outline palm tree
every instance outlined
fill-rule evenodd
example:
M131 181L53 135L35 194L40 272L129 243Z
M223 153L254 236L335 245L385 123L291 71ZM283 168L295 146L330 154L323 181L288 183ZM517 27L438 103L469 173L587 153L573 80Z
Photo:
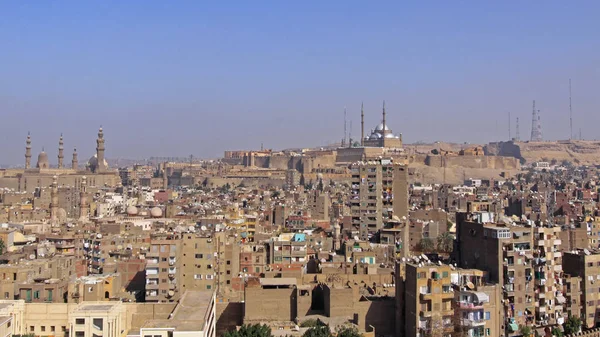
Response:
M443 233L437 237L437 248L438 252L449 253L453 252L454 239L450 232L445 232Z

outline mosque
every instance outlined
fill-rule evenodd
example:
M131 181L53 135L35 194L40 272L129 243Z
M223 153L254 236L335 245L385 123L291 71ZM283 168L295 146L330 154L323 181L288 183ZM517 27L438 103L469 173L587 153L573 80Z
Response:
M402 134L395 135L386 123L386 118L385 101L383 105L382 122L373 129L369 135L370 136L365 137L364 132L364 110L361 105L361 146L364 147L395 148L402 148Z
M77 150L74 149L70 167L65 166L64 161L64 142L62 134L59 139L58 156L57 166L51 167L47 153L43 150L39 153L35 167L31 166L32 153L31 152L31 136L28 134L26 142L25 155L25 169L10 169L0 170L0 188L6 188L11 189L17 192L24 192L31 193L39 189L47 188L53 186L54 178L56 175L58 186L64 186L73 187L79 189L87 177L87 186L101 188L105 187L112 188L118 186L121 182L118 171L110 169L108 164L105 159L105 143L103 130L100 126L96 143L96 153L88 161L84 167L80 168L78 160Z

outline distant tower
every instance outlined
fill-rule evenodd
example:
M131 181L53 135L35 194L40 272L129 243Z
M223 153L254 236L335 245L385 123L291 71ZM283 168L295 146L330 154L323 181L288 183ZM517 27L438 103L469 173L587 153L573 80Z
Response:
M569 108L570 126L570 135L569 140L572 140L573 136L573 126L572 107L571 88L571 79L569 79Z
M31 149L31 139L29 131L28 133L26 143L25 163L25 167L26 169L30 169L31 167L31 156L32 158Z
M541 128L541 122L539 114L540 110L536 110L535 105L535 99L533 102L532 121L532 125L530 141L539 142L543 140Z
M51 226L57 226L58 224L58 177L54 175L53 180L51 186L51 193L50 214L50 218Z
M334 223L334 227L333 225L334 231L334 237L333 239L334 251L338 251L341 247L341 227L339 223L339 219L333 219Z
M364 146L364 137L365 139L364 132L364 103L361 103L361 146Z
M74 148L72 160L72 168L73 170L77 170L78 168L78 156L76 148Z
M80 189L80 214L79 221L84 222L88 221L89 213L89 204L87 198L87 180L86 176L83 176L82 179Z
M516 135L515 137L516 141L520 141L520 136L519 123L519 119L517 116L516 121Z
M96 172L94 173L102 172L106 170L105 160L104 156L105 148L104 144L103 131L102 127L99 128L97 143L97 149L96 147L97 155L97 163Z
M342 142L342 146L343 148L346 144L347 138L347 114L346 107L344 107L344 138Z
M61 132L61 135L59 139L58 159L58 168L61 169L64 167L64 147L63 136Z
M383 136L385 137L386 131L386 116L385 103L385 99L383 102L383 113L382 122L383 126L382 135Z

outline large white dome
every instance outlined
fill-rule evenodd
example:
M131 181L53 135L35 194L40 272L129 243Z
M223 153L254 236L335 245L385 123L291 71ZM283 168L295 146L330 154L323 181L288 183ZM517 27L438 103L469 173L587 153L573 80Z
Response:
M384 126L383 123L380 123L375 129L375 131L382 131L384 130ZM388 131L390 131L390 129L387 125L386 123L385 128L385 130Z

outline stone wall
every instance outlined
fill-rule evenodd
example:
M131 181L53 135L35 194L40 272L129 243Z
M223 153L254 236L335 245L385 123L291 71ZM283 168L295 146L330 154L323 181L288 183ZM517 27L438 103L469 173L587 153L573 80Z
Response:
M216 302L216 318L217 336L220 336L226 331L234 330L237 326L241 326L243 324L244 314L244 303L240 302Z
M258 287L254 288L246 288L245 301L245 314L244 321L254 322L269 321L293 321L296 317L296 308L297 289L293 288L275 289L264 289Z
M513 157L487 156L451 156L427 155L424 163L428 166L441 168L444 167L461 167L468 168L491 169L504 169L508 170L515 169L520 169L520 163L518 159Z

